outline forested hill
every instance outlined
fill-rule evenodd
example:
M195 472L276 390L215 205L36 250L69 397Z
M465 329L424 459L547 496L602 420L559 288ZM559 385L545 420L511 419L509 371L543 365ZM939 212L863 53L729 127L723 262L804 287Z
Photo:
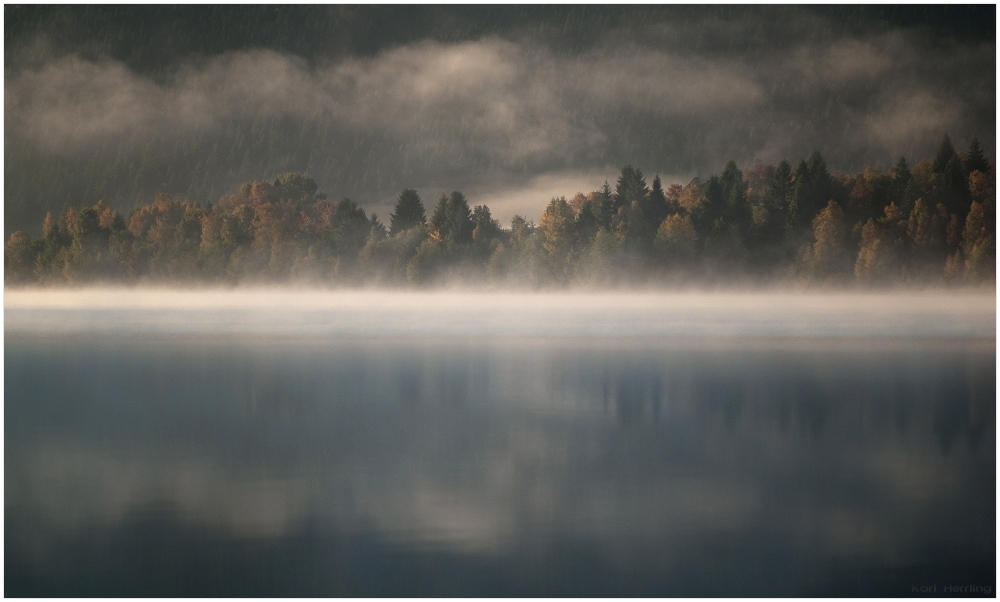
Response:
M365 285L407 286L462 283L538 287L574 285L685 285L701 283L766 282L805 282L828 285L991 284L995 281L995 169L973 139L966 153L957 152L946 134L935 157L910 166L904 157L890 170L867 168L856 174L831 174L818 151L798 164L756 165L742 170L731 160L720 174L666 186L657 175L649 184L639 168L625 166L613 186L551 200L536 222L516 215L508 228L502 227L485 205L472 206L461 191L443 195L427 208L416 190L403 189L387 224L349 199L328 200L310 176L289 173L272 180L247 183L215 204L204 205L163 194L125 216L103 202L44 217L39 238L15 231L4 246L6 284L258 284L298 282L324 286Z

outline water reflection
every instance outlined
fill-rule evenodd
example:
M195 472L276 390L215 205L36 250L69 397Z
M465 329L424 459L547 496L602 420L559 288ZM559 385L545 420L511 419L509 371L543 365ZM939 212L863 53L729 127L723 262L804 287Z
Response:
M5 342L5 584L9 595L769 595L909 595L910 582L995 581L995 351L991 341L828 342L498 341L196 341L160 336L141 341L91 336L43 338L9 336Z

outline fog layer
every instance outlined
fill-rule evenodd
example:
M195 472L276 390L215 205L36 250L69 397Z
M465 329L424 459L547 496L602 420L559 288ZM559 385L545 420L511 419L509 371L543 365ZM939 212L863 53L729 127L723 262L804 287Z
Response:
M114 57L54 50L58 42L22 36L10 51L37 57L5 72L5 114L9 194L36 195L27 180L42 157L58 171L85 160L90 171L126 166L130 177L121 186L105 183L87 192L115 203L123 192L152 186L210 201L240 181L269 178L282 171L310 171L333 197L350 196L385 214L391 199L405 186L436 193L457 188L495 196L490 205L504 222L516 213L536 214L549 198L546 180L574 180L564 194L592 190L624 164L636 164L648 173L692 177L719 169L729 158L744 164L801 159L819 148L834 169L855 170L869 163L893 163L900 155L929 156L946 131L963 145L976 134L988 155L994 154L995 43L920 27L892 26L874 19L863 27L849 27L835 16L785 7L725 12L679 11L675 14L628 14L614 26L571 27L545 35L526 16L523 26L455 41L405 36L405 42L386 41L373 53L304 57L271 48L246 48L173 61L155 73L137 69ZM142 164L155 159L171 166L146 174ZM239 146L263 136L268 139L262 148ZM50 185L44 177L33 177L34 187ZM224 165L231 146L242 149ZM533 198L524 185L537 180Z
M376 292L352 291L322 292L255 290L206 291L87 289L55 291L7 290L5 297L5 327L8 333L47 333L96 332L126 334L259 335L322 337L794 337L943 337L994 338L996 323L995 295L991 293L824 294L818 293L576 293Z

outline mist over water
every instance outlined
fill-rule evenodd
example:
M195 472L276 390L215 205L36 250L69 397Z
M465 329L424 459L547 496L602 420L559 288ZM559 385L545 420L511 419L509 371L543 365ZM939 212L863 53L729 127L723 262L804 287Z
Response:
M75 332L229 335L406 337L451 336L474 337L991 337L995 336L995 293L938 292L891 294L750 292L532 293L342 291L292 291L272 289L251 289L186 291L167 289L87 289L79 290L11 290L5 296L5 326L8 332L66 333Z
M8 595L447 596L908 596L913 585L973 585L965 596L995 593L995 295L988 293L830 294L808 293L514 293L241 290L209 291L92 289L65 291L5 291L5 591Z

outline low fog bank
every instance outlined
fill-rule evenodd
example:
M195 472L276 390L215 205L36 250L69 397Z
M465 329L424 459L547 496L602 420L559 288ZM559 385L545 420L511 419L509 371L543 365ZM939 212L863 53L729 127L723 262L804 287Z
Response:
M468 290L416 291L245 289L106 289L25 289L5 291L4 323L7 334L68 334L73 333L197 335L255 335L309 337L595 337L599 338L746 337L925 337L995 338L996 299L994 290L879 292L826 292L799 290L716 291L494 292Z

